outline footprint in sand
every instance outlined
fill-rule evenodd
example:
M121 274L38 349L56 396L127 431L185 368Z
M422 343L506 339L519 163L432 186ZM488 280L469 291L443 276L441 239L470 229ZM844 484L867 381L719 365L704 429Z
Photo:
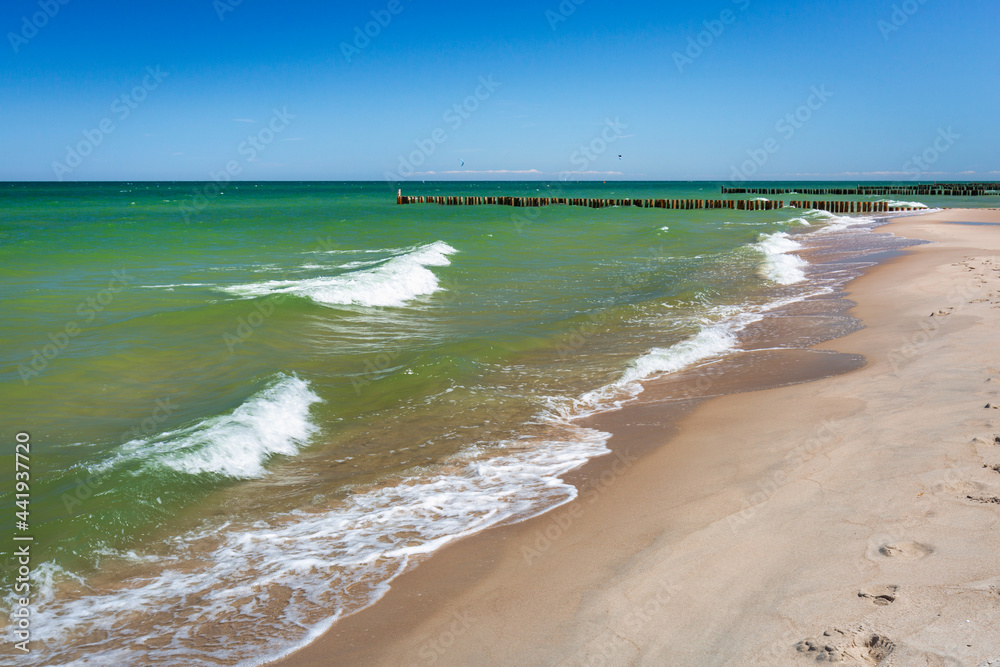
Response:
M953 497L958 496L959 498L982 495L986 492L987 486L978 482L963 480L961 481L945 481L939 482L933 485L932 489L935 493Z
M907 541L890 544L886 544L880 547L878 551L882 556L900 559L901 560L914 560L921 559L933 553L934 549L927 545L912 541Z
M843 662L850 665L869 667L875 667L889 656L895 649L895 644L885 636L875 633L863 631L847 631L834 628L823 633L821 637L808 638L795 644L795 648L798 652L819 662Z
M865 590L859 591L858 597L869 599L875 604L881 606L885 606L893 603L896 599L898 588L899 587L895 585L873 587Z

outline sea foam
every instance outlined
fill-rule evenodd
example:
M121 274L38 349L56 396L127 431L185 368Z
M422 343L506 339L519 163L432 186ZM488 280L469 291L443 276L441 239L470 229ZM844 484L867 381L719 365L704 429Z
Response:
M524 518L575 498L578 490L560 477L593 457L608 453L606 433L572 425L570 419L612 408L641 393L643 380L683 370L739 350L738 333L782 301L760 306L720 306L698 321L697 332L671 346L651 349L631 362L616 381L547 412L543 420L563 429L564 437L471 448L445 462L439 471L407 477L388 487L359 489L338 505L290 512L248 525L230 524L200 529L174 539L170 556L161 557L160 570L107 593L45 600L36 616L37 641L50 643L27 664L42 664L73 655L71 645L57 643L78 632L108 631L92 645L102 658L137 663L151 656L144 640L156 639L157 655L192 664L218 661L254 664L286 654L317 636L337 619L383 596L390 582L412 562L461 537L505 521ZM273 453L294 453L315 430L308 417L309 406L320 399L298 378L284 377L230 413L143 443L129 443L137 450L154 448L159 464L195 473L209 470L229 474L262 473L265 459ZM803 247L787 234L781 232L763 236L755 247L772 263L775 282L803 280L805 262L791 253ZM433 244L413 249L353 275L377 272L399 275L414 267L447 265L451 246ZM229 623L253 627L255 635L271 638L267 649L237 640L208 649L193 639L201 629ZM125 640L110 629L130 626L138 612L151 619L164 614L179 618L179 624L151 625ZM249 464L228 445L256 430L265 431L252 442ZM195 557L188 549L202 543L215 545ZM306 289L303 281L286 285L285 290Z
M715 356L721 355L735 348L737 344L735 333L747 323L746 318L729 322L707 326L690 338L667 348L654 348L631 363L619 381L619 385L626 385L658 375L673 373Z
M791 253L802 248L802 245L793 239L785 232L778 232L762 236L755 248L765 255L760 268L761 275L767 279L782 285L789 285L805 280L804 268L808 263L798 256Z
M133 439L121 445L111 458L90 468L90 472L99 472L129 462L137 462L146 468L167 468L193 475L208 473L239 479L256 478L266 474L265 463L275 455L295 455L318 429L310 420L310 406L321 400L310 388L307 382L296 377L281 375L269 386L251 397L231 412L209 418L185 428L161 433L153 437Z
M409 248L372 266L365 263L357 266L362 270L347 270L337 275L298 280L277 280L226 287L222 289L232 294L248 298L278 294L291 294L307 298L325 305L352 305L368 307L397 307L404 306L418 297L435 293L440 289L439 279L429 267L450 265L449 256L458 251L441 240L433 243Z
M929 209L926 205L920 202L905 201L901 201L888 199L878 201L886 203L891 206L899 206L910 207L920 209Z
M564 423L559 437L532 442L508 441L484 451L474 448L445 462L439 473L405 478L392 486L358 491L339 504L326 509L296 510L248 525L232 523L196 530L171 540L170 555L141 563L146 572L114 590L71 597L48 597L34 613L32 627L35 649L24 665L67 664L75 658L76 644L66 638L88 635L88 657L99 656L103 664L152 664L153 658L177 664L255 664L282 656L309 642L340 617L368 605L386 593L389 584L416 557L422 557L459 538L508 520L527 518L576 498L577 489L560 478L564 473L608 451L605 443L610 434ZM206 646L199 635L229 626L234 634L250 627L254 635L231 634L228 641ZM172 617L172 623L155 622L158 617ZM249 640L267 636L267 645Z
M651 349L631 362L617 380L575 398L553 397L547 400L547 413L553 421L569 421L601 412L620 408L643 392L643 381L687 369L715 358L719 358L739 349L737 334L749 325L763 319L762 311L780 304L776 302L760 309L735 307L715 307L708 317L698 319L699 330L684 340L667 347Z

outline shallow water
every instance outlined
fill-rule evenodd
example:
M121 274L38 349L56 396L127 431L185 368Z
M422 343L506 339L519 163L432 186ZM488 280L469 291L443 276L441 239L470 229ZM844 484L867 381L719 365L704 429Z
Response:
M847 280L901 243L872 231L876 220L797 209L760 212L697 210L395 206L395 192L377 183L239 183L191 212L192 183L55 184L0 186L0 267L5 311L1 396L5 404L4 433L31 433L34 634L35 650L25 663L249 664L293 649L343 615L371 603L407 565L460 536L555 507L577 493L560 476L606 451L607 434L579 426L573 420L635 398L646 378L681 374L724 360L750 374L790 356L767 348L802 347L845 333L857 324L827 308ZM419 194L717 198L717 184L483 184L422 185ZM798 362L823 371L832 359ZM11 488L12 464L4 466L4 492Z

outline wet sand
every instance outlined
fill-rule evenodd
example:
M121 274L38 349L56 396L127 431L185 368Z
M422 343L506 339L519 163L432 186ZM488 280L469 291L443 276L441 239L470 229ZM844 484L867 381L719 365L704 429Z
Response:
M650 383L640 401L583 423L612 433L611 453L571 475L581 492L577 500L529 521L493 529L450 545L393 582L391 591L374 606L342 620L318 640L279 665L805 665L821 660L850 665L982 665L1000 657L1000 408L1000 227L942 222L1000 222L1000 210L954 210L899 219L883 231L930 241L872 269L849 285L852 313L866 328L808 350L758 350L739 367L759 369L736 379L726 372L712 374L689 399L677 400L677 378ZM794 326L810 330L808 316L798 311ZM741 391L698 402L693 398L734 390Z

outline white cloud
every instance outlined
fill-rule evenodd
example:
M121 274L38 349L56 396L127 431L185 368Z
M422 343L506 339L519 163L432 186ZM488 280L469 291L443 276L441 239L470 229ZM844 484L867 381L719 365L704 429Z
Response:
M415 175L456 175L460 174L467 175L486 175L509 174L541 174L544 172L534 169L528 170L484 170L480 171L470 170L440 171L415 172Z
M865 177L906 177L911 180L915 171L866 171L861 172L819 173L794 173L784 174L782 178L804 177L821 178L825 178L833 180L844 177L860 178ZM927 180L927 177L942 176L967 175L978 173L973 171L959 172L947 172L941 171L937 172L927 171L925 172L920 172L921 180Z

